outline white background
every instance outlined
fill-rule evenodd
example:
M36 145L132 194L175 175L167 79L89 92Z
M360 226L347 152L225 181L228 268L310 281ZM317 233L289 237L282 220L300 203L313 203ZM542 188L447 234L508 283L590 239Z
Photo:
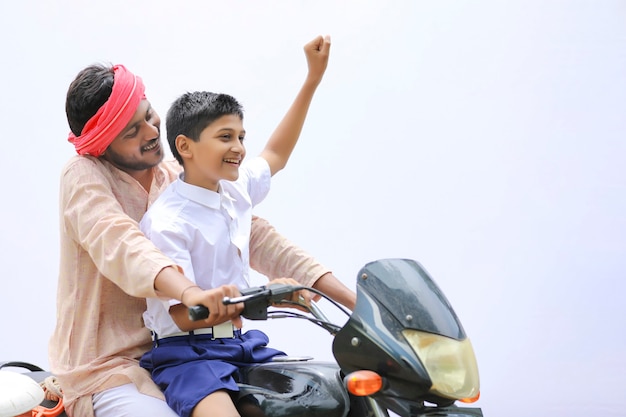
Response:
M319 33L333 36L329 68L315 98L299 145L286 169L275 178L273 191L257 212L331 268L352 289L360 266L376 258L411 257L424 265L449 298L473 342L481 372L482 396L478 404L487 416L626 416L626 342L625 309L626 245L626 2L601 0L415 1L69 1L3 1L0 7L0 118L2 198L0 205L0 257L2 264L0 360L25 360L47 367L47 342L54 325L58 256L58 181L61 168L72 153L63 106L68 85L79 70L94 62L122 63L144 78L148 97L163 117L173 98L190 89L231 93L245 105L248 152L256 154L289 105L306 73L303 45ZM275 347L331 360L330 337L315 327L279 320L268 328Z

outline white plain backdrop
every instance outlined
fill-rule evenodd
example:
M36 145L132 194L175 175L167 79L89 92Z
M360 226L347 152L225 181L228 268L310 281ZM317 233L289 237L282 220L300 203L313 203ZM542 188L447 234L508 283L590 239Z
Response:
M314 100L301 139L286 169L275 177L272 193L256 212L328 266L352 289L359 269L368 261L389 257L407 257L421 262L448 296L475 346L481 377L482 396L477 404L487 416L626 416L626 311L624 299L626 260L626 2L597 0L421 1L111 1L5 1L0 7L0 135L4 144L0 164L4 192L0 209L0 257L3 269L0 309L0 360L24 360L48 367L47 342L54 325L58 261L58 183L60 170L72 153L64 111L66 88L79 70L94 62L122 63L145 80L148 98L163 118L171 100L189 89L231 93L245 105L248 154L256 154L293 99L306 71L302 46L319 33L333 36L329 68ZM301 322L276 321L267 326L273 345L293 353L331 360L330 336Z

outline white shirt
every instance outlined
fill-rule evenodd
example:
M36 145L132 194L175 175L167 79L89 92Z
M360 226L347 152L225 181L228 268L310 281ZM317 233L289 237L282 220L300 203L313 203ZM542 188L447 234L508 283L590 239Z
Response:
M168 187L147 211L140 223L140 228L154 244L181 267L185 276L204 289L215 288L225 284L233 284L241 288L249 287L249 242L253 207L265 198L270 189L271 175L269 165L262 157L256 157L241 165L238 181L220 181L218 193L183 182L182 176ZM169 307L180 301L147 298L147 311L143 315L146 326L160 335L166 335L181 331L169 315Z

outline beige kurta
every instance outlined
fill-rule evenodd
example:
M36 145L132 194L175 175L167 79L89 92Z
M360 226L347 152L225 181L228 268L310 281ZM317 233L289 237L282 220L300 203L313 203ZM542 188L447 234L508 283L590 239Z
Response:
M176 161L166 161L157 166L149 193L132 177L103 160L87 156L75 156L68 162L62 172L60 195L60 266L57 296L57 323L48 348L51 370L57 377L63 390L66 410L69 416L93 417L91 395L97 392L131 382L142 392L159 398L163 396L146 371L139 367L138 360L150 347L150 333L143 325L142 314L146 308L145 297L155 297L154 279L163 268L174 265L139 230L138 223L149 206L176 177L181 169ZM311 285L328 271L314 259L280 235L264 219L254 219L250 244L251 267L270 278L292 277L305 285Z

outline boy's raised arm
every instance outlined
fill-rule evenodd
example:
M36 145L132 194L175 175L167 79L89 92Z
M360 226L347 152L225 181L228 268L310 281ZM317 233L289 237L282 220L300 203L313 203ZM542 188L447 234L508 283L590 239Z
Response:
M317 87L322 79L328 63L330 44L330 36L317 37L304 46L308 67L308 73L305 81L294 101L284 117L271 136L260 155L268 162L272 175L284 168L298 140L311 102Z

